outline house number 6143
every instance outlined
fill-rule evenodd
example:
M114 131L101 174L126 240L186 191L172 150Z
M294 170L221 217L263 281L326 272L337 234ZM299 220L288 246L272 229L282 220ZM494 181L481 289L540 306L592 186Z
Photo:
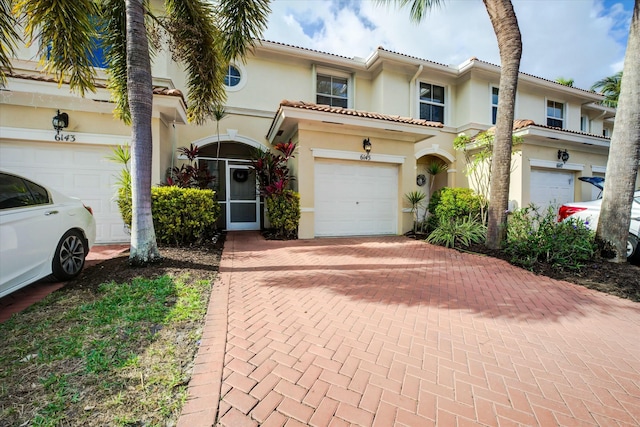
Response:
M54 138L55 138L56 141L62 141L75 142L75 137L74 135L70 135L56 134Z

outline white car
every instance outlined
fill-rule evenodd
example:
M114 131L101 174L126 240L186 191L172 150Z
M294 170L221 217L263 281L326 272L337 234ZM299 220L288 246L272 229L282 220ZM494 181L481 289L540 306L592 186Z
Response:
M79 199L68 197L46 187L11 173L0 171L0 297L4 296L51 274L58 280L68 280L79 275L84 265L86 256L95 241L96 230L95 221L91 208L84 206Z
M602 200L603 199L599 198L595 200L586 202L574 202L565 204L560 207L558 216L558 220L562 221L570 217L581 219L591 229L595 230L597 227ZM631 220L627 245L627 259L631 262L640 262L640 249L638 245L640 238L640 191L635 191L632 205ZM600 178L586 177L588 178L578 178L594 185L602 191L604 179Z

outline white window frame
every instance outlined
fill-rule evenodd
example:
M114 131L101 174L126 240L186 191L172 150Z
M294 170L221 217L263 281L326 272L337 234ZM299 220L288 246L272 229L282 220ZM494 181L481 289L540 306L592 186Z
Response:
M232 66L238 70L240 74L240 80L238 84L234 86L228 86L225 84L224 86L227 92L235 92L239 91L244 88L247 82L247 73L245 67L241 64L234 62L230 62L227 68L227 72L229 66Z
M448 86L444 84L432 81L421 80L416 82L417 100L417 118L422 119L420 112L421 112L421 105L424 104L436 106L441 106L443 109L442 117L443 119L443 125L448 122L448 116L447 100L451 99ZM442 87L444 96L444 103L425 101L422 100L420 95L421 89L421 84L429 84L427 85Z
M352 74L333 69L314 66L313 79L313 85L314 103L317 103L318 99L317 82L319 75L326 76L334 78L346 79L347 83L347 108L353 108L354 83L354 79ZM332 97L331 95L321 94L323 96L327 96ZM326 105L325 103L320 105Z
M498 91L498 97L499 95L499 87L494 85L490 85L490 98L491 110L490 123L495 126L497 119L497 115L498 101L497 99L495 103L493 101L493 92L494 90ZM495 110L495 120L494 117L494 108Z
M586 115L581 115L580 122L580 130L583 132L589 133L590 131L590 124L589 117Z
M545 99L545 125L552 127L557 127L561 129L566 129L566 103L552 99ZM548 115L549 102L553 102L554 104L558 104L562 105L562 118L553 117ZM561 126L551 126L547 123L549 123L549 119L561 121ZM556 108L556 105L553 106Z

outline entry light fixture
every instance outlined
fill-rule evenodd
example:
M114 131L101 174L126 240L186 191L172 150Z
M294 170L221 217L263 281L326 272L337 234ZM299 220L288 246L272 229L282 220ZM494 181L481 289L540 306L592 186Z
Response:
M368 154L371 152L372 146L371 142L370 142L369 138L367 138L363 140L363 147L364 151Z
M560 159L565 165L568 160L569 160L570 156L567 150L566 149L564 150L558 150L558 151L557 157L559 161Z
M67 128L69 124L69 117L67 113L62 113L58 110L57 109L57 113L52 120L52 124L54 129L59 133L63 128Z

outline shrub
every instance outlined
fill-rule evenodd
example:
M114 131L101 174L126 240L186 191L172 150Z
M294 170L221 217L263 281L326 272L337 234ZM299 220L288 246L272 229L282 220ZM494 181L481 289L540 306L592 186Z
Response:
M446 187L434 192L429 203L428 208L430 215L427 221L427 227L428 231L434 230L442 223L447 220L464 218L469 217L476 219L480 218L481 207L483 202L483 197L475 193L472 189L466 188L452 188Z
M220 214L220 206L215 199L215 191L190 188L181 188L173 186L155 187L151 188L152 198L152 215L157 241L168 244L185 244L194 243L205 238L216 222ZM131 195L122 187L119 191L118 205L125 223L130 227L132 220Z
M595 234L585 226L584 222L574 218L558 223L555 210L551 207L541 214L534 205L517 210L509 215L507 226L507 238L505 244L505 251L511 258L511 263L531 269L537 262L547 263L556 268L573 270L581 268L585 262L593 258L596 250Z
M299 193L289 190L285 190L279 193L275 193L265 196L265 200L267 212L271 225L275 230L275 238L288 239L296 239L300 217L300 198Z
M459 218L441 218L440 222L433 232L427 237L426 241L430 243L452 248L462 246L467 247L472 243L482 243L486 238L486 228L478 219L470 216Z

